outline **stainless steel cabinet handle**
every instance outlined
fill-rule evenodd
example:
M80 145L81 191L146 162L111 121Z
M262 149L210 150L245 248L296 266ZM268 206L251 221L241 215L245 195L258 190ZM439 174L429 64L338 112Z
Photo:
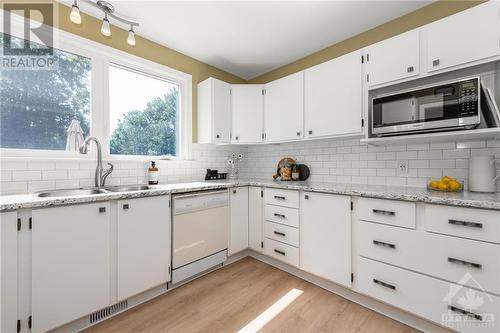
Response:
M279 251L281 250L274 249L274 252L284 256L287 254L283 251Z
M396 213L392 211L383 210L377 209L372 209L373 213L387 215L394 216Z
M440 64L440 60L438 59L436 59L432 61L432 65L434 66L438 66Z
M281 236L284 236L282 237L286 236L285 233L280 232L276 231L274 231L274 234Z
M389 289L396 290L396 286L383 282L377 279L373 279L373 281L374 283L382 286Z
M448 262L456 264L462 265L479 269L482 269L482 264L479 264L458 259L450 257L448 257Z
M470 222L457 220L453 219L449 219L448 222L450 224L459 226L463 226L468 227L477 228L481 229L483 227L482 223Z
M384 247L389 247L387 248L395 249L396 247L396 245L394 244L384 242L375 240L373 240L373 244L376 245Z
M123 204L123 209L125 210L129 209L129 204Z
M480 321L482 321L482 316L459 308L451 305L449 305L448 308L450 311L462 314Z
M106 207L99 207L99 213L105 213L106 211Z
M282 200L286 200L286 197L282 196L274 196L275 199Z
M276 213L274 213L274 215L275 217L286 218L286 216L282 214Z

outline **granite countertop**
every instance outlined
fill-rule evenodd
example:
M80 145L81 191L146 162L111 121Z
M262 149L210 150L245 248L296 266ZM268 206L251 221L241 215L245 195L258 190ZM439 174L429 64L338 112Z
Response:
M355 196L388 199L466 207L500 210L500 193L486 194L469 192L459 193L447 193L432 191L422 188L351 184L303 182L285 182L257 179L242 179L238 180L215 181L156 185L147 190L128 192L119 192L80 196L41 198L34 194L28 194L0 196L0 212L22 209L95 202L120 199L136 198L206 190L212 190L251 185L272 188L287 189Z

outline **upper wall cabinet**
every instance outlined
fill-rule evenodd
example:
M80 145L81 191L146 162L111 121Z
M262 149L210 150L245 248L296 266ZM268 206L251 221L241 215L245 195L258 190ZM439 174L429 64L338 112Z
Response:
M488 3L482 4L467 10L448 17L428 25L424 29L427 39L427 69L429 72L484 59L500 55L500 2L496 1L489 1Z
M394 81L399 80L418 75L419 73L419 30L412 30L372 45L366 49L366 61L367 75L366 79L369 86L373 86Z
M361 51L356 51L305 70L305 113L304 117L305 125L305 137L310 138L352 134L361 132L362 106L362 74Z
M303 72L299 72L269 83L265 85L265 94L264 98L265 102L265 137L267 142L274 142L298 140L303 138L303 111L304 107L303 103L304 99L304 77Z
M212 78L210 78L198 84L198 143L230 143L231 139L231 85L225 82Z
M263 85L239 84L237 85L232 85L231 101L232 107L232 143L259 143L263 141L263 124L264 110Z

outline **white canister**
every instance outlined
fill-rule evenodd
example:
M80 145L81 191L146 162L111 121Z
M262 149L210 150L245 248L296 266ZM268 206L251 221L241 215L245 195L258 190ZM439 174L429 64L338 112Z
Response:
M492 155L479 155L477 156L472 156L469 161L469 190L476 192L484 192L491 193L496 192L496 181L500 176L495 176L496 171L495 168L495 157Z

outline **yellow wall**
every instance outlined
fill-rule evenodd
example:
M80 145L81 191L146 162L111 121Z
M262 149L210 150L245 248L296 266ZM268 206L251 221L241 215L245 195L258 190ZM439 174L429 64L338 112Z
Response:
M440 0L408 14L400 17L338 43L312 54L286 65L259 76L249 81L249 83L266 83L324 62L383 40L413 29L477 5L486 1L470 1Z
M209 77L214 77L230 83L246 83L243 79L166 47L147 39L136 36L137 43L135 47L130 47L126 42L128 31L127 31L112 25L112 31L113 35L109 38L102 35L100 31L102 20L93 17L82 13L82 24L78 26L72 23L69 19L70 7L55 2L57 6L58 17L55 25L59 28L77 35L109 46L161 64L192 75L193 91L193 99L192 103L193 109L193 142L197 142L197 84ZM140 27L137 32L140 34Z

